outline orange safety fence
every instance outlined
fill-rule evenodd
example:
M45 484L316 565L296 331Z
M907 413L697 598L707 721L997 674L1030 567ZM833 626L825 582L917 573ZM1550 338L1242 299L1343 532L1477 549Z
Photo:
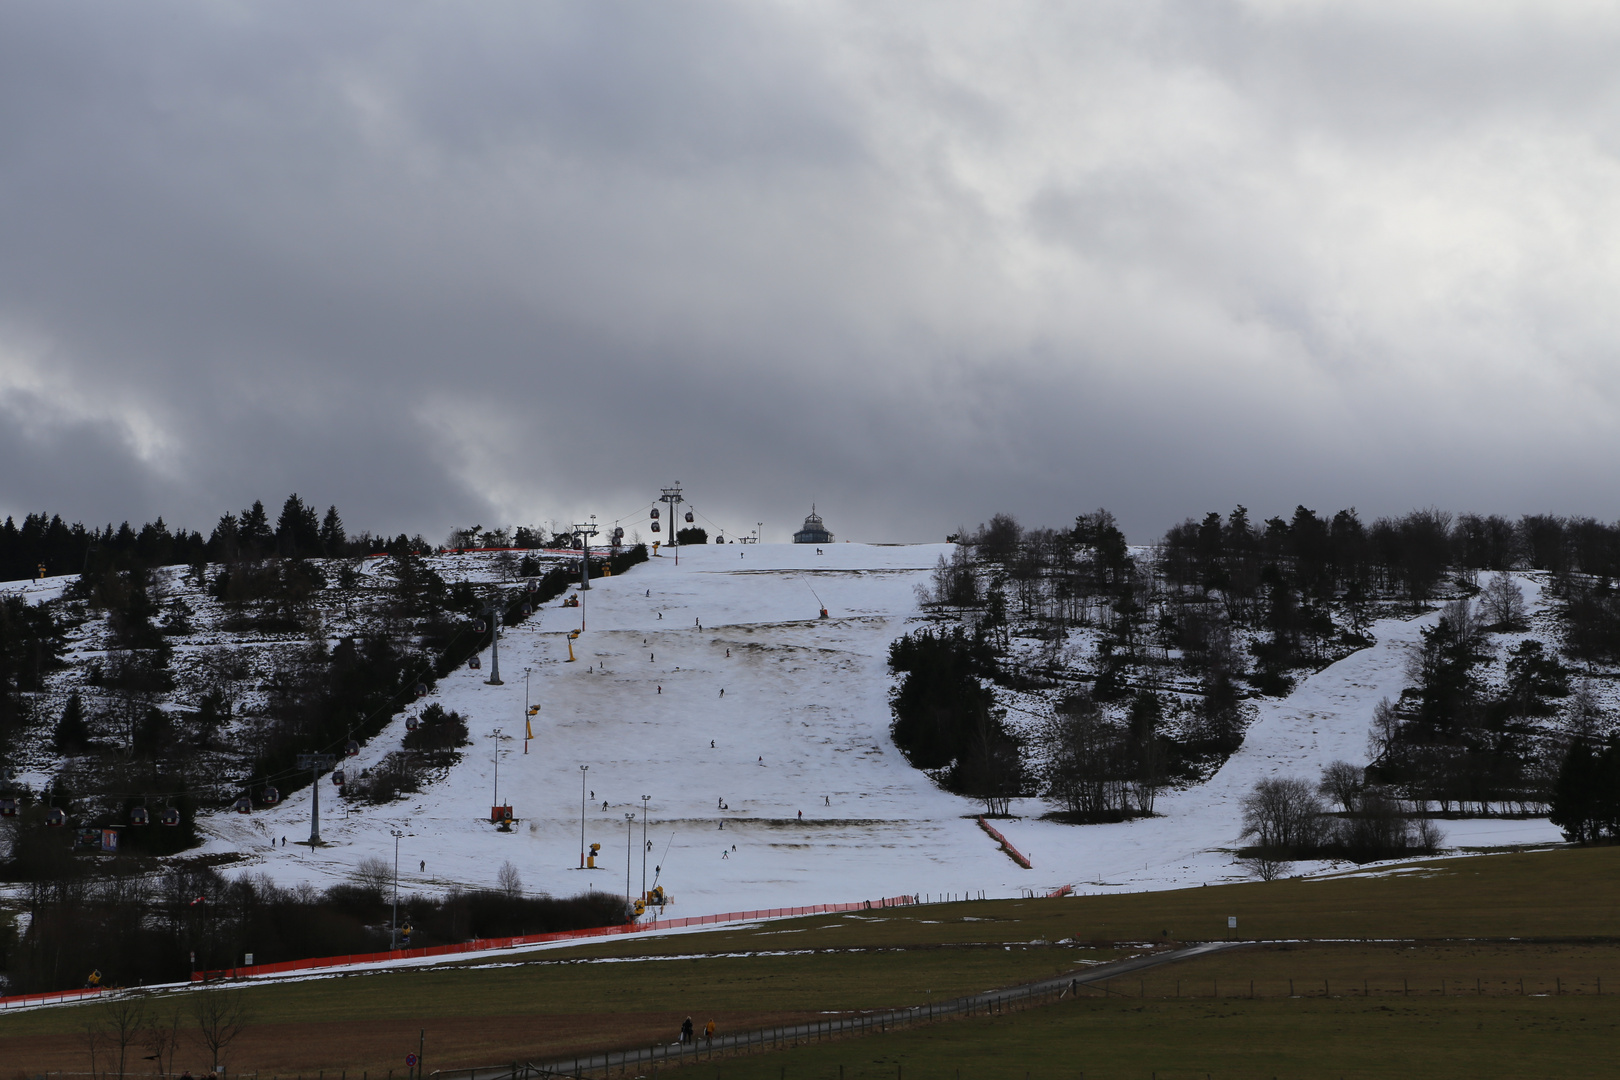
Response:
M1015 848L997 829L992 826L981 816L977 820L982 829L998 842L1002 849L1016 862L1025 869L1032 869L1032 864L1029 859Z
M768 918L886 908L916 903L913 896L904 895L872 901L769 909L670 919L656 919L644 924L630 923L621 925L498 938L476 939L465 943L244 966L193 973L192 982L238 978L386 962L392 960L425 958L514 948L545 943L646 932L657 929L670 929Z

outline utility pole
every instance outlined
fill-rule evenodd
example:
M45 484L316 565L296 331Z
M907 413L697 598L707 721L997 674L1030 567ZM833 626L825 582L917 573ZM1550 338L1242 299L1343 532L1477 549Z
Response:
M659 501L664 502L669 509L668 515L670 532L669 545L675 549L675 565L679 566L679 544L677 536L678 530L676 507L684 501L682 497L682 489L677 479L675 486L661 489L662 493Z
M395 841L394 883L392 923L391 934L391 950L398 948L398 922L397 917L398 893L399 842L404 834L402 830L389 830Z
M643 805L643 831L641 887L641 895L645 899L647 893L646 878L646 858L648 846L647 837L647 807L650 796L643 794L641 798Z
M529 701L531 667L525 665L524 669L525 679L525 702L524 713L525 735L523 753L527 755L529 742L532 738L532 725Z
M588 523L577 523L572 526L573 533L576 539L580 541L582 553L582 570L581 587L582 591L590 589L588 569L589 547L590 538L598 534L598 529L596 523L596 515L592 514Z
M499 675L498 644L500 633L500 610L499 597L498 592L492 595L489 607L490 623L492 639L491 644L491 675L486 681L488 685L504 685Z
M310 838L309 843L312 849L322 845L319 829L319 773L333 766L335 755L322 753L298 754L296 761L298 768L310 768L312 775L312 810Z
M581 799L581 839L579 868L585 868L586 791L586 776L589 766L583 764L579 766L582 778Z

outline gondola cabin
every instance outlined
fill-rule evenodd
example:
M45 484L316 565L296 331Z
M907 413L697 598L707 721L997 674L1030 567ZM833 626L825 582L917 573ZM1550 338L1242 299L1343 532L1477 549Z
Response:
M340 768L333 771L332 776L332 780L335 785L342 786L345 782L345 770Z
M16 816L18 809L17 799L13 797L0 798L0 816L9 817Z
M656 507L651 509L650 514L652 520L657 521L660 517L660 509Z
M251 812L252 808L251 798L243 796L236 799L231 808L240 814L247 814Z
M415 689L415 695L418 699L426 696L428 692L428 688L425 683L418 683Z
M479 656L475 654L470 657L468 662L468 666L470 669L477 670L481 669L481 660Z
M414 731L418 729L421 722L419 717L414 714L406 718L406 726L408 731Z
M694 513L691 511L687 511L684 516L684 520L689 524L695 521Z
M131 809L130 814L130 825L140 827L147 826L150 822L150 814L146 807L136 807Z
M357 756L360 751L360 744L355 740L349 740L345 748L345 755L350 757Z
M656 520L654 520L651 525L651 530L655 533L659 533L661 529L660 523Z
M181 814L179 810L175 808L166 808L160 816L160 823L165 826L174 827L181 825Z
M479 620L474 623L473 629L475 634L483 635L487 631L488 627L485 621Z
M278 804L281 798L279 791L273 786L267 786L261 793L261 800L265 805L270 806Z
M47 812L46 819L46 825L52 827L60 827L66 825L67 817L65 811L59 808L52 808Z

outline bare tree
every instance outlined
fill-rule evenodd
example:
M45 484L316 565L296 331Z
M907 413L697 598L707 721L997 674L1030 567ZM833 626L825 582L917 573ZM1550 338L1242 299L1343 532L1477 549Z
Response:
M1480 596L1480 605L1491 626L1504 630L1518 629L1525 625L1526 605L1522 589L1508 572L1498 572L1485 587Z
M1243 798L1243 836L1253 838L1259 848L1275 854L1312 848L1320 842L1322 835L1322 805L1312 785L1307 781L1296 778L1268 778L1258 782L1250 794Z
M368 856L360 861L351 875L354 882L362 888L380 897L388 894L394 879L394 870L388 860L379 856Z
M1284 876L1293 865L1290 861L1263 851L1259 851L1245 858L1245 862L1251 874L1265 881L1272 881Z
M499 890L508 897L514 898L522 896L523 888L521 878L518 870L512 862L504 861L499 869L497 880Z
M198 993L192 1007L192 1015L197 1025L199 1038L211 1055L213 1070L217 1074L221 1056L248 1025L250 1016L241 991L216 990Z
M1337 760L1324 767L1318 789L1319 793L1342 806L1346 814L1355 812L1363 781L1362 770L1345 761Z
M97 1041L106 1049L110 1064L115 1059L118 1078L125 1077L129 1050L142 1037L146 1022L145 999L134 995L121 993L106 1000L99 1009L100 1017L91 1036L91 1052L93 1061Z
M1603 712L1591 681L1587 678L1577 685L1569 700L1566 712L1566 723L1570 734L1580 738L1593 738L1597 736L1603 719Z
M159 1077L166 1077L172 1070L173 1060L179 1044L181 1020L180 1008L176 1006L167 1019L161 1017L155 1018L147 1032L146 1046L152 1051L149 1059L156 1062L155 1071Z
M1376 762L1392 750L1398 735L1401 719L1394 706L1386 696L1374 708L1371 725L1368 736L1368 753L1371 760Z

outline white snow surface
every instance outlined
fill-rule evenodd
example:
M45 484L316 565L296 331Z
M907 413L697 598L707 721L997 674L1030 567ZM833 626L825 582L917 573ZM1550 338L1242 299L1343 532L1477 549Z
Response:
M467 716L474 743L448 775L406 800L346 813L329 780L322 780L322 848L309 850L310 790L249 816L223 813L204 819L205 853L246 852L257 861L232 868L323 887L346 877L365 856L394 857L393 828L405 832L398 849L401 891L494 884L503 861L517 866L526 890L566 895L591 887L617 893L642 888L643 800L646 794L646 883L657 879L675 898L670 917L858 900L904 893L1014 895L1071 885L1080 893L1177 888L1245 877L1231 854L1241 828L1240 798L1263 776L1316 777L1329 760L1363 763L1373 704L1401 692L1406 653L1438 614L1374 624L1375 644L1305 679L1286 700L1264 700L1240 750L1205 785L1160 795L1157 817L1115 825L1071 826L1037 820L1046 804L1024 799L998 828L1034 862L1032 871L1017 867L974 822L980 804L945 792L908 764L889 738L887 646L922 615L914 591L949 546L785 545L690 546L591 585L580 610L550 605L500 639L501 686L487 685L492 659L443 679L430 699ZM1562 841L1546 819L1444 822L1450 846L1540 845ZM344 766L364 769L398 746L406 726L403 714ZM500 801L512 803L519 822L510 834L489 825L498 744ZM580 870L582 764L584 772L584 842L602 844L597 870ZM542 706L524 754L525 668L528 701ZM571 664L565 634L584 622ZM1333 864L1300 864L1299 873L1344 868ZM1527 600L1534 606L1540 590L1526 577Z

